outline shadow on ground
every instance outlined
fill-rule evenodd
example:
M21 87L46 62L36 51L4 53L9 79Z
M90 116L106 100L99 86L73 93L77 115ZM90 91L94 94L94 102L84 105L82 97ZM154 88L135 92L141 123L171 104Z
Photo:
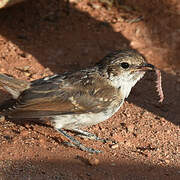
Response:
M77 161L76 157L73 159L65 161L67 162L62 162L59 160L48 160L44 159L40 161L35 161L27 160L17 161L13 162L9 160L10 161L3 162L4 167L1 171L1 178L6 179L12 178L16 180L30 179L47 180L45 179L57 180L64 179L68 180L75 179L79 180L84 179L88 179L86 180L92 179L101 180L99 179L114 180L118 179L125 180L141 180L148 179L146 180L159 179L164 179L162 180L171 179L178 179L179 175L178 174L178 168L174 167L175 168L169 168L161 166L151 166L144 164L137 163L135 164L124 162L121 164L112 165L111 163L107 162L100 163L97 165L90 165L83 162ZM73 171L77 168L77 172ZM143 171L141 170L143 167ZM51 171L48 170L51 169Z

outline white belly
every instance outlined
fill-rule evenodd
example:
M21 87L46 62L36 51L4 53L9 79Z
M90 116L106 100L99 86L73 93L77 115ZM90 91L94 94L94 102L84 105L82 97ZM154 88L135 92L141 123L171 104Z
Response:
M109 108L105 111L97 113L93 113L77 114L65 115L53 116L53 120L52 120L54 124L55 128L74 129L85 127L97 124L106 120L112 116L112 115L118 111L120 107L123 103L121 103L121 105L115 108Z

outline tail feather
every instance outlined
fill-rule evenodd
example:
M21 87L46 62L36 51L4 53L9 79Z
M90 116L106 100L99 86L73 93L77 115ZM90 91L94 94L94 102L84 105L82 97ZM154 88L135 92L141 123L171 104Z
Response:
M2 86L5 90L11 94L14 99L17 99L19 96L21 92L30 87L30 82L29 82L22 80L17 79L12 77L8 75L2 74L0 74L0 86Z

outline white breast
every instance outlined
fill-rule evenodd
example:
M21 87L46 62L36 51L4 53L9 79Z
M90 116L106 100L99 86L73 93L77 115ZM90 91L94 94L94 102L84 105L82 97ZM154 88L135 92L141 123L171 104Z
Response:
M63 115L55 116L54 115L53 120L55 127L56 128L73 129L78 128L85 127L97 124L106 120L112 116L112 115L118 111L120 107L123 103L122 101L121 103L118 107L114 108L110 107L105 111L104 111L97 113L89 113L81 114Z

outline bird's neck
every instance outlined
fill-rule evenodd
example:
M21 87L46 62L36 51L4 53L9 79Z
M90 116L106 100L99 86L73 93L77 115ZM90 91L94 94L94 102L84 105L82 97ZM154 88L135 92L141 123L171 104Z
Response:
M126 75L128 76L124 75L123 76L121 75L117 76L109 75L109 79L112 86L119 89L120 90L122 95L123 95L124 99L128 97L132 88L144 75L144 73L139 73L141 74L137 74L136 76Z

